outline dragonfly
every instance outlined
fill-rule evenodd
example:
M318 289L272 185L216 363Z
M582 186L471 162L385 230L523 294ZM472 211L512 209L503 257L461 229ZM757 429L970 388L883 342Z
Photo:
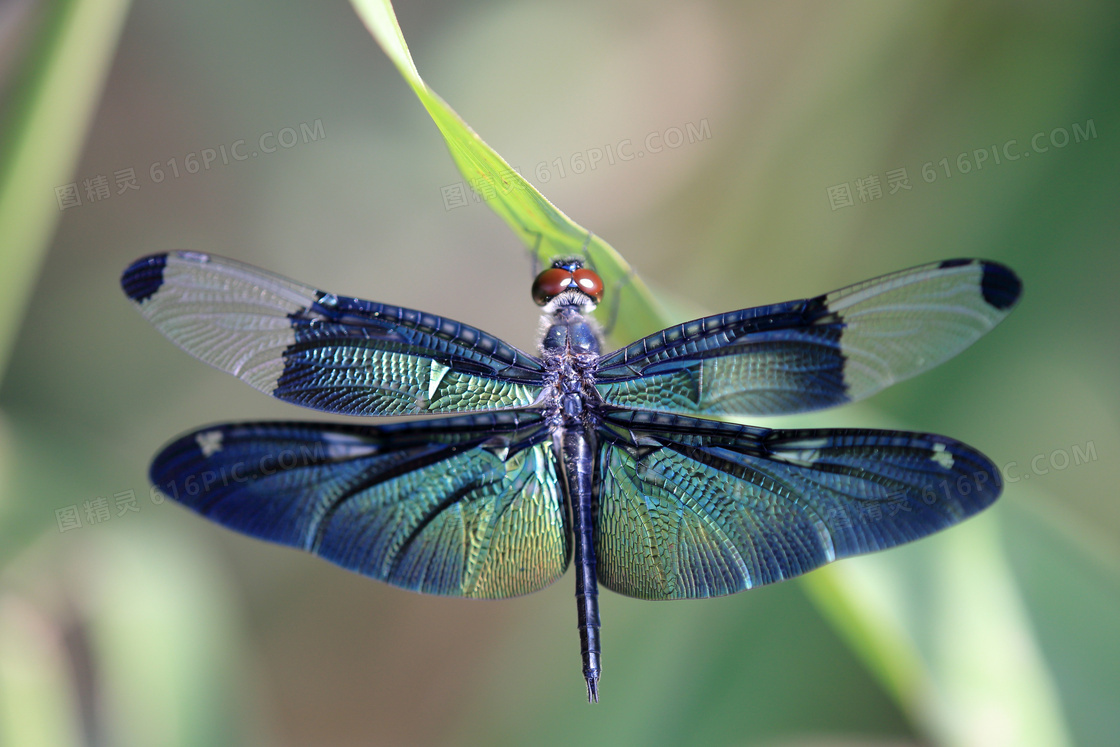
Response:
M178 437L154 457L149 478L164 494L216 523L254 537L302 549L350 570L413 592L497 600L538 591L563 576L574 557L578 628L588 701L597 702L602 668L597 586L631 597L654 600L713 598L795 577L834 560L900 545L956 524L990 505L1002 491L1000 472L986 456L957 440L929 433L860 429L767 429L718 419L798 413L862 399L959 354L1003 319L1021 296L1021 282L1011 269L988 260L954 259L907 269L816 297L719 314L672 326L607 354L592 312L603 300L605 284L581 258L559 258L535 278L530 293L543 312L537 355L526 353L479 329L425 312L328 293L234 260L178 250L138 259L122 273L122 288L143 316L183 351L278 399L327 413L361 416L445 415L387 423L244 422L208 426Z

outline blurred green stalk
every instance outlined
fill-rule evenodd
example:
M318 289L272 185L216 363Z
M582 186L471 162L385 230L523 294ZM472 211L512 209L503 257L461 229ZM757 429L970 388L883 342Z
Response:
M19 65L0 132L0 333L0 377L3 373L42 259L61 213L54 190L70 178L102 90L129 5L128 0L58 0L45 3L36 38L24 60Z

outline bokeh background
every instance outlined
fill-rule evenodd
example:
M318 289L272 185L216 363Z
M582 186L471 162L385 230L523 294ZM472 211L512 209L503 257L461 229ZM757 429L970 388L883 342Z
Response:
M500 153L572 218L609 240L680 317L804 297L922 262L973 255L1009 263L1025 280L1024 302L1001 327L957 359L861 404L796 420L797 424L886 426L945 433L979 447L1004 469L1009 485L995 508L944 535L791 582L709 602L651 604L604 593L602 704L584 704L570 578L525 599L491 603L425 598L352 575L314 558L235 535L148 494L147 460L171 436L214 420L316 417L262 395L175 350L134 312L117 287L121 268L143 254L181 248L232 256L329 290L447 314L531 350L537 325L526 252L457 174L435 126L347 3L138 0L105 31L105 54L66 61L94 108L50 117L76 133L73 159L61 145L32 155L54 181L11 179L23 110L59 12L82 3L11 0L0 11L0 202L37 205L2 224L7 357L0 394L0 745L277 745L564 744L586 739L612 744L890 745L1113 744L1120 733L1120 446L1117 318L1120 313L1120 6L1113 2L670 2L400 1L396 10L421 74ZM209 168L188 172L187 155L219 151ZM13 228L24 217L45 221L41 240ZM131 168L138 188L119 191L118 174ZM285 127L298 136L291 147L275 147ZM245 161L221 160L238 140ZM103 175L109 197L86 192ZM73 183L82 204L59 201ZM903 646L873 625L902 631ZM877 607L890 586L896 606Z

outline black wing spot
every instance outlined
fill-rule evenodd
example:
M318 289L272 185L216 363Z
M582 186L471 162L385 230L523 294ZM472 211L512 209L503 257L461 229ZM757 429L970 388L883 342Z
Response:
M985 262L983 266L983 274L981 282L981 290L984 300L993 307L1001 311L1006 310L1015 304L1021 295L1022 287L1021 280L1008 268L999 264Z
M167 254L163 253L142 258L131 264L123 273L121 277L121 286L128 297L137 304L142 303L156 293L162 285L164 280L163 275L167 259Z

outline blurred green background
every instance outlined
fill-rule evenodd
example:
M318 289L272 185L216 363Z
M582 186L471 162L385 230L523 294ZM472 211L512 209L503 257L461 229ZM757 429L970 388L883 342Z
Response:
M526 252L456 173L436 128L348 4L140 0L125 4L15 0L0 7L0 281L7 360L0 389L0 745L273 745L564 744L587 738L612 744L891 745L1115 744L1120 731L1120 534L1117 316L1120 312L1120 6L1112 2L700 2L400 2L396 10L421 74L489 143L570 217L610 241L681 317L803 297L923 262L974 255L1009 263L1025 281L1025 299L1006 323L959 358L861 404L784 423L898 427L943 433L977 446L1003 468L1009 484L998 505L966 525L900 550L845 562L799 581L705 602L651 604L604 593L602 704L584 704L570 578L527 598L497 603L426 598L369 581L303 554L234 535L148 494L147 460L171 436L211 421L318 417L261 395L175 350L132 310L117 286L120 269L139 255L179 248L228 255L329 290L447 314L532 349L536 324ZM192 174L186 157L208 149L215 160ZM63 94L36 108L41 89ZM74 38L63 31L87 7Z

